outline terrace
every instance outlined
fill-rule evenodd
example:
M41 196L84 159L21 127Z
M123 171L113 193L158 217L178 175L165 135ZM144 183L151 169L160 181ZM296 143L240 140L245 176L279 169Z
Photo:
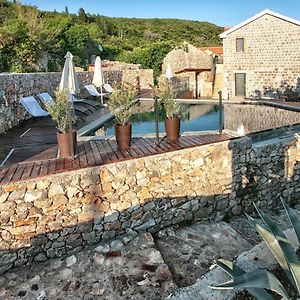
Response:
M82 261L89 261L83 268L87 278L92 274L107 283L112 275L118 286L115 291L102 291L93 285L97 296L113 294L117 297L123 293L122 279L112 273L119 272L121 263L126 271L130 264L133 271L150 280L154 286L125 272L122 278L134 278L130 285L135 288L127 293L130 298L144 293L150 298L165 297L179 287L194 284L196 279L207 272L206 263L212 259L207 253L219 253L223 238L218 232L225 232L226 240L231 242L222 249L222 254L230 259L258 243L253 236L250 240L242 238L239 228L245 219L234 219L244 211L251 212L252 201L260 201L262 207L269 209L277 205L283 189L292 203L297 199L299 170L299 138L294 135L300 122L296 104L262 102L249 102L242 104L224 103L224 130L221 135L215 126L208 131L185 131L177 142L168 143L161 131L159 145L153 135L148 135L133 137L131 148L127 150L119 150L107 127L105 136L94 135L98 127L90 134L90 125L110 118L108 108L99 109L82 118L76 128L80 132L88 132L79 138L75 160L58 158L55 124L48 118L27 120L0 135L1 151L0 160L6 162L0 172L0 199L2 235L0 269L8 279L12 267L30 264L27 269L16 269L20 283L19 293L23 294L27 273L42 274L41 268L49 267L54 275L53 281L44 279L42 285L51 287L57 297L67 292L72 294L77 288L88 293L87 287L83 283L85 276L80 273ZM194 119L199 129L207 118L214 121L219 114L214 101L186 99L182 92L179 102L188 107L187 127ZM138 98L143 99L136 109L143 115L144 109L152 111L153 104L148 91L142 91ZM245 125L246 136L240 136L235 132L241 119ZM229 216L233 218L233 224L227 225L218 221ZM98 259L114 266L108 270L105 264L98 266ZM162 280L159 271L165 270L162 287L156 283ZM72 278L66 282L65 272L73 272ZM10 290L7 279L2 292ZM196 268L192 262L196 259L202 260ZM186 244L190 245L189 256L185 254ZM153 121L147 117L146 128ZM60 292L53 286L62 284ZM35 298L33 290L26 295ZM202 253L197 258L191 253ZM187 223L196 225L180 227ZM69 257L65 261L58 256ZM31 264L33 260L42 264ZM18 294L10 291L12 297ZM79 282L73 277L80 276ZM211 221L218 222L213 227ZM185 257L181 262L177 257Z

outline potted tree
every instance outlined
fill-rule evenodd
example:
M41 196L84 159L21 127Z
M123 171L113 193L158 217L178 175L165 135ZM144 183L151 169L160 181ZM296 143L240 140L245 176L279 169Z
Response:
M163 107L165 115L165 129L168 142L178 141L180 134L180 120L179 116L180 106L175 100L176 94L170 85L166 77L162 76L158 83L157 91L157 95L160 99L160 101Z
M45 105L47 110L57 125L57 137L58 145L60 152L60 158L66 158L70 157L72 152L71 149L71 145L70 141L71 139L70 135L72 134L73 142L73 153L75 153L77 140L75 129L70 134L69 125L69 121L68 112L70 108L69 97L68 92L65 90L61 91L56 89L55 94L56 98L55 101L46 103Z
M136 95L136 91L134 87L128 84L122 84L120 88L113 91L111 95L108 103L110 111L115 115L117 122L115 126L115 134L118 147L121 150L129 148L131 143L131 136L132 132L131 125L129 122L129 120L132 114L132 104L134 99Z

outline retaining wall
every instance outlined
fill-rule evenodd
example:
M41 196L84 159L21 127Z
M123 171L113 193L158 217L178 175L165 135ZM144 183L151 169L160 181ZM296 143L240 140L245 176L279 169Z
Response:
M244 138L121 162L33 180L0 186L0 273L13 267L28 264L33 261L40 262L48 259L82 250L85 246L120 235L136 235L141 232L155 232L166 226L199 220L221 220L224 216L239 215L244 211L253 212L252 201L257 202L264 210L278 206L281 195L289 203L299 199L300 193L299 177L300 139L297 137L267 145L252 145L250 138Z

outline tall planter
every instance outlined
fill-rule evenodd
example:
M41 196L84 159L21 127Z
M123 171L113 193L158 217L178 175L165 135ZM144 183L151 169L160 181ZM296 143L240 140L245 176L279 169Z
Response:
M167 139L169 142L173 142L178 140L180 135L180 118L176 116L177 117L170 118L166 118L165 121L165 127L167 138Z
M77 134L75 130L73 130L72 133L64 133L58 132L57 133L57 137L58 145L60 152L60 157L63 158L67 158L71 157L72 153L71 149L70 136L72 134L73 144L73 149L74 153L76 152L77 142Z
M115 131L116 141L119 149L122 150L130 148L132 132L132 125L128 123L124 124L126 125L116 124L115 127Z

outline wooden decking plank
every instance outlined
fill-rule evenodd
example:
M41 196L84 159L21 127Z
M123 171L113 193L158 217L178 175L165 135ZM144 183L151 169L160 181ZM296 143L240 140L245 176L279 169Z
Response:
M134 147L138 148L143 154L144 152L144 156L147 156L152 155L152 151L148 148L150 147L145 147L143 143L141 141L142 138L137 138L139 139L134 139L133 142Z
M132 156L126 151L128 150L122 150L121 149L117 150L121 153L123 154L121 155L123 155L125 159L124 160L132 159Z
M141 156L135 151L134 147L131 146L128 150L127 148L126 150L132 158L138 158Z
M35 178L39 176L40 175L40 171L42 163L40 162L34 162L34 166L31 173L31 177L30 175L31 178Z
M195 146L197 146L201 145L202 141L201 141L196 137L198 136L191 136L193 137L189 136L185 136L186 141L187 140Z
M161 149L161 152L169 152L173 150L173 149L168 143L166 139L162 139L157 147ZM145 141L148 142L148 141L149 140Z
M72 158L66 158L64 162L64 169L65 171L69 171L73 170L74 166L73 167L73 163L75 159L75 157L72 161Z
M107 142L110 148L111 148L118 160L123 161L124 159L124 157L120 151L119 151L116 141L107 140Z
M100 165L103 164L103 160L100 153L99 152L95 141L90 141L91 150L93 154L96 165Z
M58 173L60 173L64 171L64 168L65 162L64 158L58 158L60 159L56 159L55 168L55 174Z
M104 163L105 164L110 162L110 159L105 150L103 143L103 141L97 141L96 143L98 150L99 154L100 153Z
M197 143L196 144L194 140L185 139L187 138L185 137L180 137L179 142L180 143L182 144L184 148L187 148L194 147Z
M139 157L141 157L145 156L145 153L133 142L135 141L132 141L131 146L132 149L136 152Z
M11 180L12 181L16 181L21 179L24 171L25 169L25 165L23 164L18 164L18 167L16 171Z
M48 170L48 175L52 175L55 174L56 162L56 158L55 160L51 160L49 161Z
M2 180L1 183L7 183L11 181L18 167L18 165L15 165L11 167L8 170L8 171L5 176Z
M160 147L154 144L153 146L152 143L149 143L148 144L147 139L142 138L138 141L151 152L151 156L152 154L156 154L164 152Z
M85 150L83 142L81 142L78 147L78 155L80 168L84 168L88 167L88 163Z
M45 160L44 162L43 160L41 166L40 171L40 175L47 175L48 173L49 160Z
M30 178L34 165L34 163L32 162L28 163L23 164L25 165L25 168L23 172L21 180L22 179L26 179Z
M6 177L5 176L7 173L9 169L7 168L6 168L0 171L0 184L2 180L2 179Z
M96 164L95 165L95 160L93 155L92 150L88 141L83 143L85 150L87 161L89 166L95 166Z
M120 160L120 156L116 154L117 150L117 149L115 150L112 148L109 141L102 141L102 145L104 149L104 150L109 158L110 160L110 162L116 162Z

